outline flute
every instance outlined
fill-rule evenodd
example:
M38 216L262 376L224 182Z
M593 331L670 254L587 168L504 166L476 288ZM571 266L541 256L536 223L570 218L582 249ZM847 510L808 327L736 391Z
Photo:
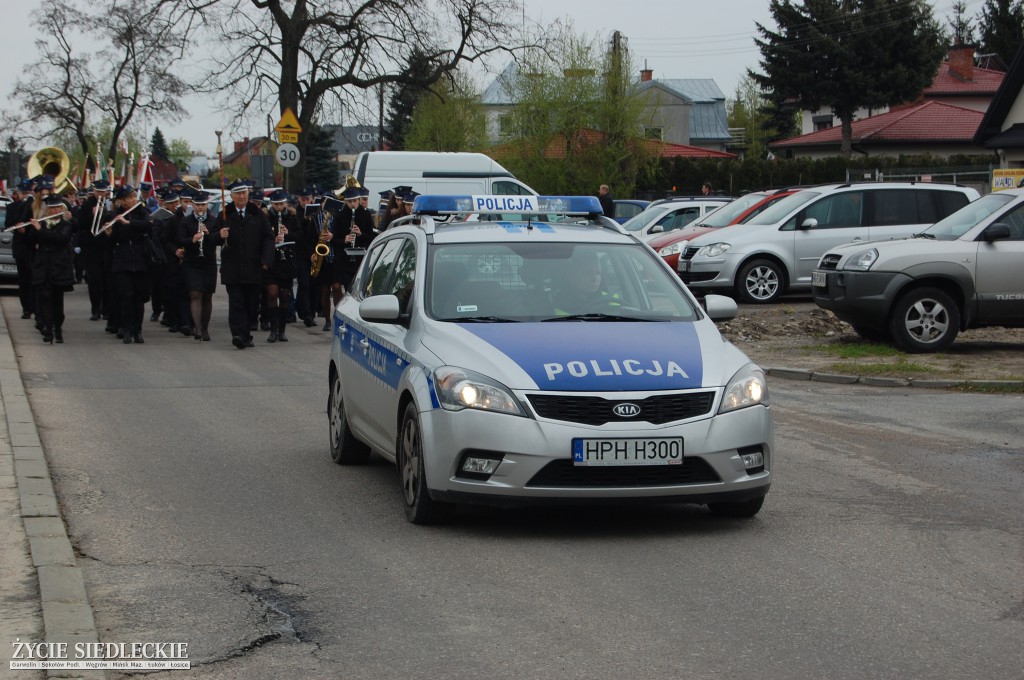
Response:
M100 227L97 231L94 231L93 235L97 235L101 232L109 228L117 221L122 217L126 215L144 204L141 201Z
M0 232L5 232L16 229L31 226L32 222L30 221L20 223L1 229ZM55 219L59 219L63 217L63 213L58 213L56 214L39 218L34 221L40 222L44 222Z

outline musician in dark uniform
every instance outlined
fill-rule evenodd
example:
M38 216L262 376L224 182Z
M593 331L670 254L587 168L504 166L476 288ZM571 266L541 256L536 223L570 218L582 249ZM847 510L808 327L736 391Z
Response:
M316 289L310 273L310 268L303 265L312 257L314 245L317 241L318 234L311 218L305 215L305 207L314 203L316 193L313 187L307 186L300 190L297 197L297 223L299 227L299 234L290 234L295 237L295 245L296 262L304 264L296 267L296 302L297 314L307 328L315 325L316 306L317 302Z
M330 252L322 266L319 279L321 283L321 302L326 318L323 330L328 332L332 326L333 309L337 306L356 271L362 256L356 252L369 246L374 236L372 217L368 210L359 205L360 190L359 186L348 186L343 193L345 205L333 218L331 232L320 235L319 241L329 244ZM333 307L329 304L333 299Z
M270 195L270 208L268 216L275 239L275 251L272 265L263 275L266 297L267 316L271 326L267 343L287 342L286 330L292 286L296 273L296 244L294 235L300 232L299 222L294 210L288 207L288 194L282 190L277 190Z
M394 187L391 192L391 196L386 209L378 224L378 230L383 231L387 229L393 221L406 215L404 207L404 198L408 192L412 191L411 187L402 185Z
M84 266L84 276L86 280L91 310L90 320L99 320L106 313L104 295L104 245L109 246L111 242L105 238L101 241L92 231L94 226L98 227L107 222L112 216L106 208L110 189L109 181L98 179L91 184L91 196L86 199L78 214L77 223L78 242Z
M158 280L163 302L164 317L167 321L169 333L180 332L185 336L194 335L189 307L189 299L185 289L181 267L184 253L178 241L178 223L184 216L184 212L180 205L180 197L174 190L168 189L163 193L164 202L163 209L166 213L158 211L153 215L159 215L160 219L154 219L154 236L162 247L166 262L157 268L160 272Z
M32 218L30 227L24 228L26 240L33 245L35 253L32 263L32 284L36 292L37 318L42 328L43 341L49 343L64 343L62 328L65 319L64 310L64 293L73 289L74 280L74 269L71 242L74 227L68 203L55 194L44 199L46 211L43 217L60 216L45 222Z
M115 215L109 230L114 246L112 270L120 302L120 322L122 326L122 340L125 344L145 342L141 333L145 307L151 295L151 277L147 256L145 239L152 235L153 227L146 205L139 206L139 197L134 187L126 185L115 190L114 197L116 202Z
M29 246L25 230L19 229L14 231L12 239L12 253L14 257L18 274L18 291L22 310L21 319L31 319L34 312L34 292L32 286L32 270L31 263L33 251ZM7 206L5 218L5 228L25 222L33 217L32 212L34 201L33 191L34 183L27 179L21 182L14 194L15 200Z
M194 340L210 341L209 326L212 314L212 297L216 289L217 269L216 246L207 223L209 218L208 209L211 194L204 191L192 192L192 211L179 219L176 229L178 246L183 249L182 274L186 291L188 295L193 329Z
M231 184L231 204L224 206L216 221L213 243L221 248L221 281L227 289L229 306L228 321L232 336L232 344L239 349L253 346L250 328L257 318L263 271L270 269L274 255L274 235L263 211L249 202L249 186L241 180Z

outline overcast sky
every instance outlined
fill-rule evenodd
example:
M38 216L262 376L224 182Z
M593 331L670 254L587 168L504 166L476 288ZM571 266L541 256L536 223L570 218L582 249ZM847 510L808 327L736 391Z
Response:
M730 98L748 68L757 68L759 55L753 40L756 33L755 22L775 28L765 0L525 0L526 18L545 23L569 17L578 33L607 40L615 29L624 34L636 65L653 68L655 78L709 78L714 80L725 96ZM21 68L36 57L34 41L39 35L33 18L40 10L38 4L3 0L6 32L0 46L0 94L9 95ZM191 115L177 124L156 120L148 122L148 132L158 125L167 139L186 138L195 150L213 153L216 145L215 129L225 128L231 116L207 105L208 99L192 98L187 103ZM946 26L953 0L930 0L940 22ZM265 124L256 123L251 129L239 131L238 137L266 134ZM968 16L979 15L984 0L966 0ZM2 109L14 108L7 101ZM267 112L277 118L277 109ZM225 147L231 148L225 135Z

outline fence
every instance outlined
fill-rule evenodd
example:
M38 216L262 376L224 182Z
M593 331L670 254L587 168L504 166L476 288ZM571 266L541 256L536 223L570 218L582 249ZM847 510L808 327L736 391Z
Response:
M884 172L878 169L871 171L865 170L847 169L846 174L847 181L895 181L948 183L964 185L975 189L981 194L991 193L993 165L986 169L974 168L936 168L930 169L900 168L898 173Z

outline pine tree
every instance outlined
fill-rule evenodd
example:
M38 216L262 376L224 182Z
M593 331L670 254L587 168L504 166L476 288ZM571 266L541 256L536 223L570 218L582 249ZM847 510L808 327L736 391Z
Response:
M975 44L975 29L972 21L970 17L966 16L967 9L965 0L958 0L952 4L953 17L948 21L953 45L971 45Z
M314 125L305 133L307 137L306 150L306 183L315 184L326 190L333 190L341 186L338 164L335 158L336 154L334 147L333 134L318 125Z
M158 126L152 135L150 143L150 151L152 156L164 160L169 160L170 153L166 141L162 132Z
M429 84L423 84L430 80L434 66L421 50L415 49L410 56L405 72L408 76L407 80L400 82L398 86L392 93L388 103L389 113L386 123L385 135L393 150L401 150L405 148L405 137L410 131L414 111L420 99L429 90Z
M761 73L751 73L756 82L777 101L793 101L805 109L816 110L826 104L842 123L842 153L851 153L853 115L861 107L879 108L913 100L932 82L945 51L941 28L933 17L930 6L923 0L911 0L895 3L884 0L808 0L800 4L787 0L771 0L770 9L779 30L772 31L757 23L761 38L754 39L761 52Z
M983 51L997 54L1007 65L1011 63L1019 47L1024 41L1024 0L986 0L982 9L979 30Z

